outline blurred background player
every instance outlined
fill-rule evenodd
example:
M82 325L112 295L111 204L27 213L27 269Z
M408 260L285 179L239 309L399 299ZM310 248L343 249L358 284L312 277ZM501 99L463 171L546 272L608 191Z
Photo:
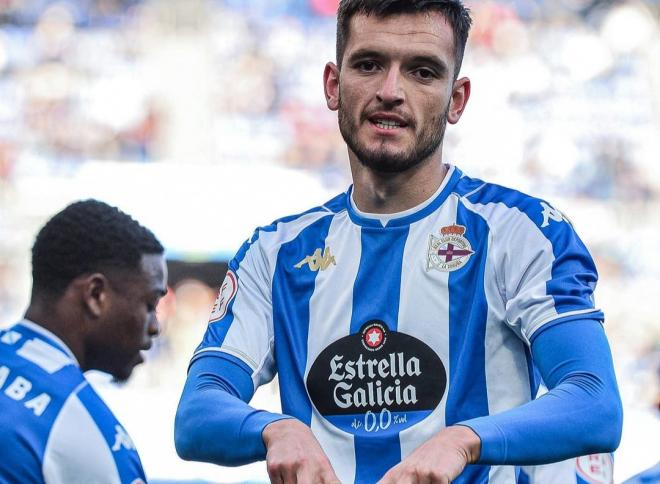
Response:
M155 312L157 303L166 290L166 269L162 246L152 232L118 209L99 201L87 200L72 204L51 218L37 235L32 251L33 284L30 303L23 320L0 333L0 446L3 450L0 462L0 482L39 482L140 483L146 478L137 452L129 436L87 381L82 372L94 369L109 373L119 382L128 379L134 367L143 361L141 352L149 348L160 327Z

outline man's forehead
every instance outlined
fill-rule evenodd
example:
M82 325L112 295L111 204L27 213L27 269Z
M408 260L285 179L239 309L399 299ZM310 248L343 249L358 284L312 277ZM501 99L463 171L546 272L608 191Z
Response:
M350 37L356 34L366 36L376 34L402 36L417 36L428 37L426 41L445 42L450 41L453 45L453 30L442 13L435 11L428 12L392 14L384 16L357 14L352 17L349 25Z
M142 273L150 285L155 286L155 288L159 290L164 289L167 277L167 269L164 256L163 254L143 254L141 261L141 265Z

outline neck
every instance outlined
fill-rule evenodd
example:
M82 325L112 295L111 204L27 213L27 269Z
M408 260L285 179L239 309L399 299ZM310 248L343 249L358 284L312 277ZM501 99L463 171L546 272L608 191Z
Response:
M429 198L441 185L447 172L447 167L438 159L430 159L408 170L398 173L391 173L377 172L362 165L354 156L350 156L353 185L353 198L358 208L363 212L381 214L395 213L407 210L420 204Z
M33 296L32 300L23 317L41 326L54 334L64 342L76 358L81 368L85 369L84 363L83 338L81 328L76 326L77 317L71 314L65 314L62 310L66 305L62 304L62 300L51 301L51 299L35 297Z

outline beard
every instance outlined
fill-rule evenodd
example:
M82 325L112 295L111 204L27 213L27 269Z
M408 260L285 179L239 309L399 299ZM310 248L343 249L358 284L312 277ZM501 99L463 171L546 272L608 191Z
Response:
M377 148L372 149L368 148L358 138L358 127L343 103L340 95L338 114L339 129L346 143L362 165L373 170L386 173L400 173L408 170L416 166L429 157L437 150L443 140L447 122L449 103L443 112L431 117L430 121L421 131L409 148L401 151L395 152L387 147L389 140L383 139ZM415 130L417 124L411 121L406 128ZM369 122L366 116L362 116L361 123Z

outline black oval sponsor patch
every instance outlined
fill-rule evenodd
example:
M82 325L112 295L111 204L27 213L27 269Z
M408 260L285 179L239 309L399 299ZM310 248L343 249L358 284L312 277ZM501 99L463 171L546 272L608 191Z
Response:
M385 322L373 320L364 324L358 332L335 341L322 351L310 368L306 384L309 395L317 410L329 421L343 430L356 434L378 431L400 431L418 422L430 414L440 402L446 389L446 370L440 358L430 347L420 340L407 334L389 330Z

